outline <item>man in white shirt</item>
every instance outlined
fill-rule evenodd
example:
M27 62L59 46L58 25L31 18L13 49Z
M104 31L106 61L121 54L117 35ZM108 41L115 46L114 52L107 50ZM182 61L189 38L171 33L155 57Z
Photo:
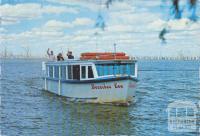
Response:
M50 49L48 47L47 54L50 60L55 60L55 57L53 51L50 51Z

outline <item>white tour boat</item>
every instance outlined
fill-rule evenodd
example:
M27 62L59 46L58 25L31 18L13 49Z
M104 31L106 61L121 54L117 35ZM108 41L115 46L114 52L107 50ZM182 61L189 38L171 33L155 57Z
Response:
M128 105L134 100L135 94L135 89L137 81L137 60L131 59L123 53L83 53L79 60L70 59L63 61L49 61L44 63L44 67L45 73L43 78L44 80L44 90L46 90L61 96L91 103L110 103Z

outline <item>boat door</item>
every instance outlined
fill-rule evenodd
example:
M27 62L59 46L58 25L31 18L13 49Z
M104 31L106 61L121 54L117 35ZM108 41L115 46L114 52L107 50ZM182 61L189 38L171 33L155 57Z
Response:
M93 70L92 65L80 65L80 78L81 80L85 80L94 78L94 74Z
M80 66L78 65L73 65L73 80L80 80Z

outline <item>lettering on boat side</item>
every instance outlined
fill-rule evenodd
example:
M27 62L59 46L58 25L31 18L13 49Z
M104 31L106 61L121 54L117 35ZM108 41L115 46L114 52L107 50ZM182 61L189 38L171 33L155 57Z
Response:
M109 89L113 88L109 85L103 84L105 85L99 85L91 84L92 89Z
M114 84L115 88L123 88L123 85L122 84L118 84L116 83Z
M100 89L106 89L119 88L117 89L123 88L123 85L118 83L114 83L113 85L105 85L107 84L99 85L91 84L91 89L95 90Z

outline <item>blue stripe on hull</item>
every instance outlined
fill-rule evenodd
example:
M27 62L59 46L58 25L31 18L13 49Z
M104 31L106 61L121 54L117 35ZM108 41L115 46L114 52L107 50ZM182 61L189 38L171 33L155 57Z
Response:
M109 82L116 81L127 80L131 80L137 82L138 82L138 79L128 76L126 77L120 77L116 78L118 77L107 78L103 78L88 80L65 80L61 79L61 82L64 83L71 83L75 84L90 83L94 83ZM60 80L56 78L48 78L50 77L46 78L47 80L58 81Z

